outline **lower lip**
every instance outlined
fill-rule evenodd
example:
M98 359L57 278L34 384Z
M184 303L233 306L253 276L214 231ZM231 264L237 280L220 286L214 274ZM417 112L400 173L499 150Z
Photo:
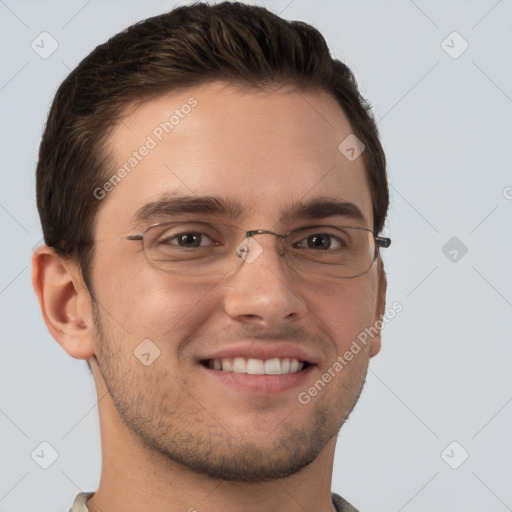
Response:
M244 392L263 395L274 395L279 394L297 387L304 387L306 381L314 369L314 365L311 365L304 370L298 372L278 375L253 375L244 373L226 372L207 368L201 365L201 368L210 376L226 386L237 389Z

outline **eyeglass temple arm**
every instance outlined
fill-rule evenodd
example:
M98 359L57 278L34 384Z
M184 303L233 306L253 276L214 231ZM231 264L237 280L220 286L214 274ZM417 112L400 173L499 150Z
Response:
M374 239L377 246L384 248L388 248L391 244L391 240L390 238L382 237L375 236Z
M124 237L119 238L118 240L131 240L129 241L143 240L143 235L141 234L137 234L135 235L131 235Z

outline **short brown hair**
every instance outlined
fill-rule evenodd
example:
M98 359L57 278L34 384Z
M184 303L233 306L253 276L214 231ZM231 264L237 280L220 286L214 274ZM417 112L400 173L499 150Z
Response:
M342 62L332 58L324 38L314 27L302 22L285 20L261 7L229 2L212 5L201 3L178 7L167 13L136 23L95 48L68 76L60 86L52 104L40 147L36 176L37 204L46 244L63 257L75 259L79 264L85 282L92 295L91 264L94 246L92 238L95 216L100 202L92 193L108 179L112 163L105 146L108 134L119 120L125 107L134 102L143 101L172 90L218 80L253 88L261 88L272 85L290 85L299 90L316 90L328 92L335 98L349 120L354 133L366 147L363 156L373 205L373 228L377 233L383 229L389 202L385 155L369 105L359 92L352 71Z

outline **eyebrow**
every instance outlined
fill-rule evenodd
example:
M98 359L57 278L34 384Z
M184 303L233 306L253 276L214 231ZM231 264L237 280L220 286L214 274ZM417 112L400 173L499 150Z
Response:
M298 219L322 219L334 216L337 216L366 224L366 219L360 208L353 203L325 197L320 197L306 202L300 201L294 204L287 210L282 212L281 221L288 222Z
M134 224L145 222L154 218L184 214L188 213L193 214L198 214L218 215L234 219L243 214L246 210L245 206L237 200L220 198L221 197L205 196L200 197L194 196L172 196L165 194L159 198L144 205L138 209L132 219Z
M185 214L197 214L214 215L232 219L247 216L248 208L240 201L228 198L209 196L175 196L164 194L164 195L144 205L136 211L132 219L133 227L141 223L164 217ZM353 203L327 197L320 197L307 201L299 201L286 208L282 209L280 220L284 222L289 222L299 219L321 219L336 216L362 223L366 225L367 221L360 208Z

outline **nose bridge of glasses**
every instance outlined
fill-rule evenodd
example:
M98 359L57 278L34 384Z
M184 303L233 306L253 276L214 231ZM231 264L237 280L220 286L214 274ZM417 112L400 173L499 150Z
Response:
M247 239L253 238L256 235L261 235L265 234L274 236L276 238L278 245L277 249L280 256L284 255L283 245L282 241L286 239L287 234L280 234L269 230L259 229L254 230L250 230L245 233Z
M264 252L263 243L256 242L255 235L269 234L275 236L277 239L277 245L276 251L280 257L285 255L285 251L281 242L287 235L281 235L268 230L259 229L253 230L246 231L244 240L240 243L236 249L236 254L243 260L248 263L254 262Z
M270 234L278 237L282 237L285 235L281 235L277 233L270 231L271 230L255 229L257 230L252 230L246 231L246 237L252 237L256 235L263 234Z

